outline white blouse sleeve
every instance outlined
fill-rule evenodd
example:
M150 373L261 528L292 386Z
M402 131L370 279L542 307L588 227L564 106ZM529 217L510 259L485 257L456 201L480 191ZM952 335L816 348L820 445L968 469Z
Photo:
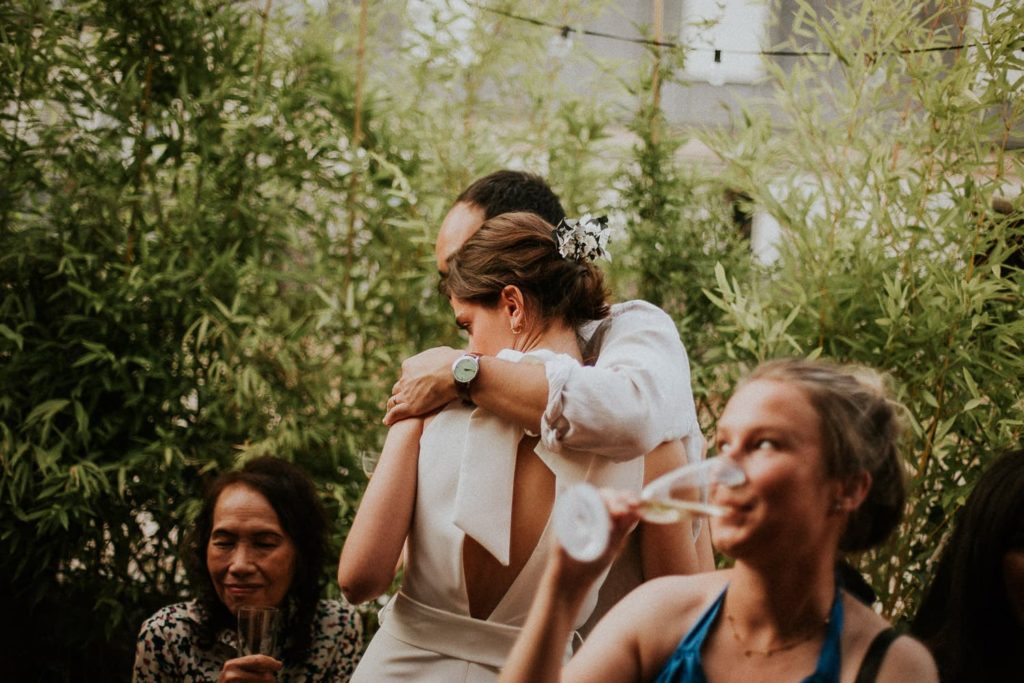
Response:
M662 443L686 437L688 454L699 456L702 440L690 384L690 372L686 353L672 319L660 309L644 301L630 301L612 307L611 317L601 323L597 332L598 357L595 365L582 367L571 363L545 362L546 374L549 386L548 403L541 422L541 438L546 446L557 453L560 448L590 451L617 460L627 460L644 455Z

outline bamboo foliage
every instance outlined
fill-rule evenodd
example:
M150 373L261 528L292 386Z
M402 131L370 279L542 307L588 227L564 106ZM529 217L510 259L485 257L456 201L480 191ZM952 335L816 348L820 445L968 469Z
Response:
M864 363L888 371L907 410L908 429L906 467L912 496L903 527L884 548L861 559L891 617L910 616L954 511L986 462L1021 441L1021 344L1024 339L1021 290L1021 161L1005 151L1008 124L1020 127L1023 110L1017 92L1023 84L1004 77L1020 64L1019 40L1004 33L1008 25L1024 26L1021 10L1004 5L985 11L981 33L965 30L961 5L940 3L919 15L914 4L866 2L821 17L805 2L793 33L798 45L825 44L834 50L832 58L801 61L788 70L774 69L775 102L787 120L773 132L752 112L734 135L716 135L709 141L726 163L725 177L781 225L785 235L776 264L746 282L722 271L707 295L726 315L721 328L725 352L739 368L776 354L811 354ZM918 52L915 47L960 44L984 45L982 49Z
M4 592L38 617L18 636L24 650L59 641L64 657L40 653L23 661L52 666L56 677L87 668L103 681L124 677L134 634L146 613L186 591L175 542L193 514L203 481L239 460L268 452L295 460L315 474L338 521L336 548L358 490L356 451L377 445L382 403L400 360L435 335L438 306L427 264L430 250L421 230L402 226L411 214L403 160L394 156L382 126L352 145L352 77L325 43L301 38L303 29L241 3L39 2L6 9L3 80L3 231L0 235L0 346L0 449ZM347 215L356 209L361 217L351 241L344 239ZM358 168L356 205L346 203ZM97 646L112 654L96 658Z

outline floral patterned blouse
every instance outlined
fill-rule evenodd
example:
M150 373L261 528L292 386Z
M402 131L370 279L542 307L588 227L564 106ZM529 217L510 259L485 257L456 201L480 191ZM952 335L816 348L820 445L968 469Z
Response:
M164 607L144 622L138 638L133 675L134 683L173 681L187 683L208 683L217 681L225 661L237 656L237 635L233 629L225 629L219 633L212 649L201 649L196 642L194 628L201 620L201 609L194 600ZM308 657L304 662L287 666L276 675L278 683L333 683L349 681L362 647L362 626L358 615L353 608L337 600L320 600L314 619L317 626Z

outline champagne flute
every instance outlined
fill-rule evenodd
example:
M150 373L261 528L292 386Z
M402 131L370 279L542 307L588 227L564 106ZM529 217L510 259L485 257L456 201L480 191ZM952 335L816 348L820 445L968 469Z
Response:
M238 651L239 656L258 654L274 656L280 616L280 612L276 607L256 606L240 606L237 611Z
M380 449L362 449L357 452L360 459L361 467L368 480L375 470L380 458L381 453Z
M734 488L741 485L747 480L743 470L731 460L719 457L684 466L671 471L646 485L640 492L639 515L645 522L660 524L672 524L694 516L723 516L726 512L725 508L708 502L708 490L711 482ZM575 559L582 562L594 561L604 553L607 548L611 525L603 500L595 487L587 483L580 483L567 488L556 500L553 516L554 531L566 552Z

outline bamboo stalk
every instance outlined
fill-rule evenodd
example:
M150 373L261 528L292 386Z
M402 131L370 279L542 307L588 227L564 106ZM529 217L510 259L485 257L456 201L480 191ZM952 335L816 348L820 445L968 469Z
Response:
M134 263L135 239L137 224L141 219L141 196L146 149L145 140L153 84L155 60L155 46L151 38L147 56L146 69L144 79L144 86L139 108L140 123L138 136L135 142L134 153L136 165L135 169L134 186L136 197L132 199L132 210L126 237L124 259L126 264Z
M266 37L268 19L271 10L272 0L266 0L263 10L260 13L261 22L260 37L253 78L253 87L255 87L261 71L263 61Z
M357 67L355 89L353 143L356 148L361 144L363 132L362 127L364 82L365 78L365 54L368 18L368 0L360 0L360 17L357 47Z
M360 16L356 55L357 54L353 129L351 149L353 160L349 181L349 190L347 199L348 215L348 229L346 239L346 265L343 277L342 293L347 293L351 278L357 219L359 174L357 155L362 139L363 94L365 73L365 52L368 17L368 0L360 0Z
M660 44L663 40L663 30L664 0L653 0L652 12L653 16L654 46L654 58L652 76L651 139L656 145L659 141L659 132L657 124L657 117L660 106L661 73L661 48Z

